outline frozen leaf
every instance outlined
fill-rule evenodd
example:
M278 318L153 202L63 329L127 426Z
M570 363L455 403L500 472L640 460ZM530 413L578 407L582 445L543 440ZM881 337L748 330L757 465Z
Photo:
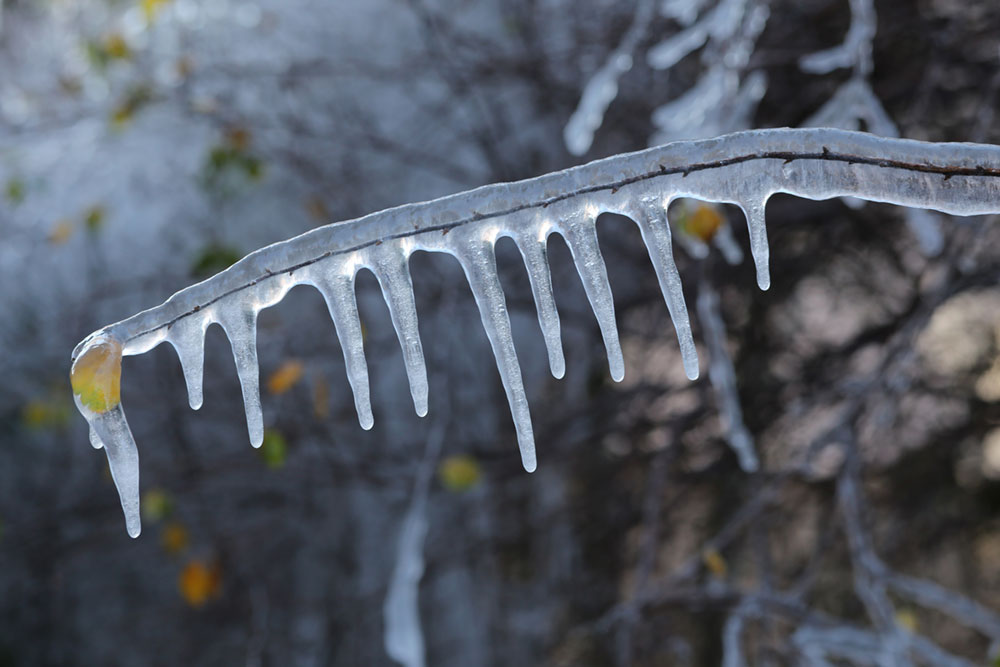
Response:
M270 393L276 395L284 394L294 386L301 378L304 372L304 367L302 362L297 359L291 359L286 361L276 370L270 376L267 382L267 386Z
M120 386L122 346L116 339L106 337L88 348L78 356L71 369L71 384L73 392L83 406L92 412L98 414L107 413L120 404Z
M180 592L185 601L193 607L201 607L211 599L218 597L221 589L221 574L218 564L213 563L207 564L200 560L195 559L188 562L180 573L178 583Z
M481 472L479 464L473 457L466 455L455 455L443 459L438 468L438 475L444 487L453 492L464 492L476 486L480 482Z

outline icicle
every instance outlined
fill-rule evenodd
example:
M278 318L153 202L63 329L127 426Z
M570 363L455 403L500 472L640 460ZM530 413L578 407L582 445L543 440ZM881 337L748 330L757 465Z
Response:
M746 217L750 239L751 252L756 266L757 280L759 288L766 291L770 286L769 263L769 249L765 219L766 199L756 199L739 203L740 207Z
M396 561L383 607L384 629L383 639L387 654L405 667L423 667L425 660L424 640L420 622L418 594L420 581L424 571L423 549L428 526L427 505L431 478L444 440L445 422L439 421L429 435L423 459L418 470L411 502L403 522L398 543Z
M122 508L125 516L127 532L133 538L138 537L141 531L139 484L139 465L137 448L120 402L116 407L107 412L95 415L91 424L102 443L107 456L111 475L119 494Z
M394 325L402 350L412 398L416 412L421 417L427 415L428 405L428 386L425 362L419 332L417 315L407 257L396 243L388 243L377 247L372 253L375 273L378 279Z
M725 325L721 315L718 297L710 283L706 280L700 284L697 300L698 313L710 354L709 379L716 392L725 427L725 436L731 448L737 455L742 469L746 472L752 472L758 469L759 464L755 451L752 437L744 424L739 398L734 366L726 346L725 333Z
M557 380L565 375L565 361L561 341L559 316L553 293L550 270L547 257L545 233L534 234L532 229L527 233L516 235L515 240L524 260L537 310L539 323L546 345L551 373Z
M362 332L355 294L353 269L349 275L335 268L311 279L312 283L319 289L326 303L337 333L344 356L347 376L354 396L355 405L361 427L366 430L371 429L373 425L373 416L371 407L368 369L365 356Z
M624 361L619 341L612 294L604 261L597 243L596 226L596 213L588 210L573 217L564 224L565 236L589 301L597 319L606 347L611 377L614 381L619 382L624 378Z
M120 401L120 385L122 345L116 338L102 334L88 340L74 360L71 372L71 383L76 407L88 422L90 443L96 448L105 448L112 477L118 491L125 517L128 534L134 538L140 534L138 452Z
M674 326L682 356L682 360L686 375L691 381L699 377L699 366L697 352L691 331L688 311L686 306L681 279L673 258L671 236L667 215L668 203L661 205L653 204L629 214L639 225L643 240L648 250L660 287Z
M504 294L498 276L492 239L484 241L474 234L455 246L455 251L462 265L479 309L482 322L495 356L499 373L507 396L515 426L523 465L526 471L533 472L537 465L531 418L512 335L510 321Z
M190 407L195 410L199 410L203 403L203 377L205 332L210 321L207 317L195 317L191 316L177 321L170 326L167 339L174 348L180 361L188 392Z
M263 418L259 393L259 370L256 346L256 328L257 310L247 309L238 302L225 304L217 310L215 319L224 329L230 341L243 396L250 442L253 447L260 447L263 442Z

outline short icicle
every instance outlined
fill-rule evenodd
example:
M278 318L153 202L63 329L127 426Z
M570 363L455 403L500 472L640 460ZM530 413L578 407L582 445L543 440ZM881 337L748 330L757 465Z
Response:
M688 310L686 305L681 278L673 258L671 233L667 216L667 204L651 203L629 215L637 222L644 242L648 250L661 290L675 329L682 357L682 361L686 376L692 381L699 377L699 361L691 330Z
M596 215L592 216L588 213L579 213L564 224L565 236L589 301L597 319L606 348L611 376L614 381L619 382L624 378L624 361L619 341L613 299L605 264L599 248L596 232Z
M470 235L467 241L456 245L456 253L465 272L480 313L483 325L493 351L512 414L523 465L526 471L532 472L536 469L537 463L530 413L512 335L510 321L505 298L497 272L493 240L483 240L477 235Z
M561 339L560 319L554 297L550 270L547 257L545 236L540 236L534 229L529 228L529 232L517 235L513 238L523 257L537 310L539 323L547 349L551 374L559 380L565 373L565 362Z
M751 252L756 266L757 280L759 288L766 291L770 286L769 263L769 246L767 236L765 217L766 198L756 198L738 203L747 220L750 241Z
M313 283L320 291L326 303L343 351L347 376L354 396L355 405L361 427L367 431L373 427L373 417L370 396L369 378L359 314L357 306L353 275L334 270L328 271L313 279Z
M428 383L424 356L420 337L411 277L408 266L408 258L396 243L386 243L375 247L372 253L375 274L380 284L395 329L401 346L412 397L416 413L421 417L426 415L428 410Z
M190 407L195 410L199 410L203 403L203 378L205 334L209 321L206 317L191 317L181 319L171 325L167 338L177 353L185 380L188 393Z
M257 314L255 310L245 308L238 303L222 305L217 312L216 320L224 329L230 341L243 396L250 443L255 448L262 446L264 432L262 411L259 390L259 369L256 346L256 324Z

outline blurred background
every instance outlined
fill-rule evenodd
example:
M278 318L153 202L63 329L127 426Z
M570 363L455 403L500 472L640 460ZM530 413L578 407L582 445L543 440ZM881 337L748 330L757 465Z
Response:
M767 293L756 289L744 223L737 210L683 201L670 213L703 373L687 382L669 317L635 224L605 215L597 226L615 297L626 362L625 382L611 383L599 332L563 240L549 241L568 368L563 381L550 377L525 271L510 240L498 243L498 259L534 419L540 468L523 472L507 403L462 270L451 257L417 253L411 261L431 388L429 416L414 416L398 344L374 277L364 271L357 286L371 375L375 428L359 428L334 330L318 292L300 287L259 319L259 354L267 435L260 451L250 448L229 343L216 327L208 332L204 408L190 412L180 366L168 345L124 361L122 392L140 451L144 531L129 539L103 453L92 450L68 389L69 352L87 333L153 305L259 247L327 223L496 181L525 178L647 145L753 127L832 125L935 141L1000 142L1000 6L993 0L368 0L0 0L0 607L0 665L834 665L1000 665L1000 227L992 217L961 219L850 201L809 202L778 196L768 206L773 284Z

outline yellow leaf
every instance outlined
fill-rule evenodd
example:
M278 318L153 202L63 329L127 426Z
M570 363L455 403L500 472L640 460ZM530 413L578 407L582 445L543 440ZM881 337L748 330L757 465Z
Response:
M168 554L175 555L185 550L189 543L189 535L185 526L177 521L173 521L166 524L163 529L161 536L161 543L164 549Z
M131 50L123 36L119 33L115 32L106 36L104 40L104 50L110 59L126 60L131 58Z
M73 232L73 224L69 221L64 219L56 222L53 226L48 235L48 241L56 245L62 245L69 239Z
M911 608L901 608L896 611L895 618L897 625L912 633L918 632L918 620L916 615Z
M180 573L178 581L179 590L185 601L193 607L202 607L208 600L218 596L221 588L221 573L217 564L207 564L199 560L190 560Z
M102 336L92 340L74 362L71 371L71 384L73 392L83 406L95 413L101 414L114 409L120 402L120 388L122 344L112 337Z
M143 518L150 522L158 521L164 518L170 514L172 510L172 503L167 493L163 489L155 488L146 492L143 496L141 504Z
M456 455L445 458L439 465L438 474L443 485L452 492L464 492L477 485L481 476L480 466L473 457L466 455Z
M285 393L295 385L302 377L304 370L303 364L300 360L294 359L286 361L276 370L270 375L267 383L268 389L271 394L278 395Z
M158 11L162 5L166 4L170 0L141 0L140 4L147 22L148 23L152 23Z
M726 561L719 551L713 548L709 548L702 552L702 560L705 566L714 577L720 579L724 578L727 574L728 568Z
M328 417L329 413L330 387L328 383L324 377L319 376L314 380L312 393L313 401L313 408L314 414L317 419L324 419Z
M22 409L22 422L31 429L54 429L64 426L69 420L70 412L64 396L53 395L47 398L35 398L26 403Z

